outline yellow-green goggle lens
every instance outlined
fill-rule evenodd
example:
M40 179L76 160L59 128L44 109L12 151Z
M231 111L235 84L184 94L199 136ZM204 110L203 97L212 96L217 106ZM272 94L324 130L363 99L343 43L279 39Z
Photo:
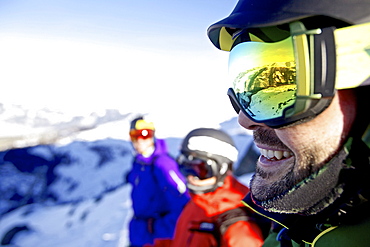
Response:
M292 107L296 100L296 92L297 88L296 79L296 66L294 56L294 52L291 37L282 41L274 43L252 42L248 42L240 43L231 50L229 58L229 74L233 89L240 105L250 117L256 121L264 121L284 117L287 109Z

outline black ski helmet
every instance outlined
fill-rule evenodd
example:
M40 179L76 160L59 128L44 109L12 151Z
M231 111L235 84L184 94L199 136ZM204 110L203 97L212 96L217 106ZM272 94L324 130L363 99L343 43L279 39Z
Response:
M211 41L217 48L222 49L219 42L220 38L220 31L222 27L233 29L240 29L257 28L277 26L299 20L306 19L315 22L316 28L324 27L329 25L333 25L337 27L341 27L370 22L370 1L366 0L314 0L310 1L306 0L240 0L235 7L231 14L227 17L215 23L208 28L208 35ZM321 21L323 17L326 21Z
M180 154L177 160L181 170L184 165L183 158L188 159L189 157L193 158L197 158L210 161L209 164L213 174L216 178L216 182L214 185L201 187L188 184L189 190L195 193L206 193L214 190L223 185L224 180L227 174L227 171L232 170L232 165L236 160L238 155L238 151L231 137L223 131L210 128L199 128L193 130L187 134L181 145Z
M239 55L238 49L250 41L256 41L264 43L277 43L281 41L291 39L294 50L294 77L291 82L297 86L294 95L294 103L286 107L281 111L281 115L258 119L253 114L260 109L249 110L250 103L257 90L253 91L247 83L243 84L242 70L237 77L230 78L233 84L228 92L232 105L237 113L241 111L252 120L256 122L262 122L271 128L280 128L301 121L309 120L321 113L329 106L337 90L362 87L357 92L370 90L370 73L368 69L370 62L370 44L369 40L370 26L370 0L364 0L240 0L230 15L224 19L208 27L208 35L213 44L219 49ZM302 43L293 43L298 40L292 37L301 36ZM275 78L274 70L265 78ZM259 101L263 107L270 106L264 101ZM368 100L361 97L357 101L366 100L365 104L368 104ZM251 54L246 51L242 54L246 57ZM272 105L269 109L278 109ZM233 64L233 59L229 64Z
M155 128L153 122L148 121L142 116L138 116L140 117L137 117L130 122L130 131L133 130L137 130L148 129L154 131L155 131Z

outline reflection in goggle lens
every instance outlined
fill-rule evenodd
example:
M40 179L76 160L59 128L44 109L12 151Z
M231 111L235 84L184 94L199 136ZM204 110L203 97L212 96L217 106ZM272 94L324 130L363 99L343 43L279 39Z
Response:
M297 88L296 81L296 66L294 58L293 46L291 39L286 39L282 41L275 43L249 42L241 43L234 47L230 53L229 66L229 72L232 82L232 86L240 105L251 118L257 121L263 121L283 117L286 110L294 105L296 98L296 92Z
M202 180L202 179L206 179L214 176L212 169L212 165L213 161L211 160L204 160L199 158L195 158L191 156L187 157L184 156L184 155L180 155L183 156L179 158L178 161L180 168L181 173L186 177L186 176L191 175L197 177Z
M150 129L144 129L138 130L134 129L130 131L130 138L133 140L141 139L145 139L152 138L154 135L154 131Z

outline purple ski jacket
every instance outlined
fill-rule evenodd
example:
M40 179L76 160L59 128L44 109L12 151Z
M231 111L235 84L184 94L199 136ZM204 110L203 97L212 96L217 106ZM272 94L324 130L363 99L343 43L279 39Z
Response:
M136 155L134 160L132 169L127 177L128 181L132 186L131 198L134 215L130 223L129 232L131 246L142 246L146 244L153 244L155 238L172 238L177 219L186 203L189 201L189 195L186 186L185 179L179 170L178 165L174 159L168 155L165 140L157 139L155 143L155 152L149 157L145 157L140 154Z

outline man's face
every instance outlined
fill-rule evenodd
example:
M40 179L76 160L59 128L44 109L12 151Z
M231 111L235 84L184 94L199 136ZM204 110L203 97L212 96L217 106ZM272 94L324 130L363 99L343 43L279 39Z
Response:
M239 114L239 123L244 127L253 131L254 141L257 147L261 149L261 155L257 163L256 173L251 182L251 191L255 198L259 200L265 200L276 196L287 190L323 166L340 148L347 136L355 117L356 113L355 96L353 92L349 90L339 90L329 107L323 112L312 120L299 124L288 127L277 129L273 129L263 124L254 122L248 118L242 113Z

